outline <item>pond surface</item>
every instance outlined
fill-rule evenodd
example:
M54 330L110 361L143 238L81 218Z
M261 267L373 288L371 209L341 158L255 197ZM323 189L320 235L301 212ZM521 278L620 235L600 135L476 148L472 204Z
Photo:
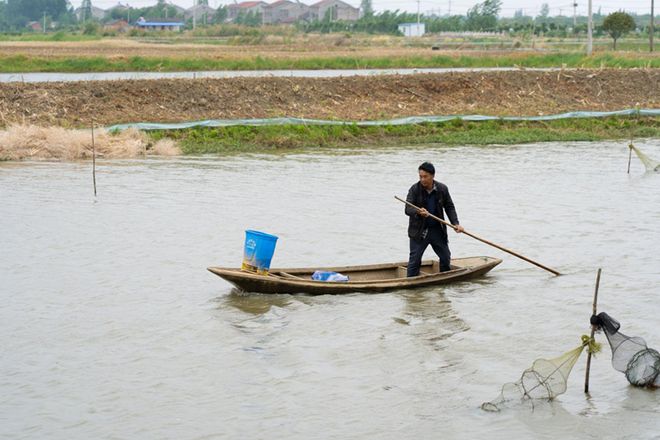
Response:
M609 346L592 362L590 399L583 394L585 355L577 362L565 393L551 403L511 406L498 413L483 412L479 405L498 396L502 384L516 380L539 357L553 358L579 345L581 334L588 334L596 270L603 267L598 306L622 322L622 333L645 338L650 347L659 348L660 214L660 173L646 173L636 157L627 175L628 147L625 141L485 147L432 146L383 150L335 150L280 156L256 155L101 161L97 164L98 198L92 196L91 163L0 162L0 407L0 439L101 439L245 439L632 438L658 438L660 393L629 387L623 374L611 369ZM465 236L450 234L453 256L492 255L505 260L485 278L444 287L371 295L358 293L345 296L238 295L229 284L205 270L210 265L237 266L241 263L245 228L279 235L273 266L351 265L406 260L408 251L407 219L394 195L405 196L423 160L435 162L438 180L448 184L465 229L564 272L560 278ZM639 140L635 144L652 158L660 158L660 140Z

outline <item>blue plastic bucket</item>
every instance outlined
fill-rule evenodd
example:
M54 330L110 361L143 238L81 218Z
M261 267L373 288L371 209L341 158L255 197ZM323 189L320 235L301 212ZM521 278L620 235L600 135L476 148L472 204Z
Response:
M242 270L250 271L262 274L268 273L278 237L276 236L253 230L246 230L244 250L244 255L242 265Z

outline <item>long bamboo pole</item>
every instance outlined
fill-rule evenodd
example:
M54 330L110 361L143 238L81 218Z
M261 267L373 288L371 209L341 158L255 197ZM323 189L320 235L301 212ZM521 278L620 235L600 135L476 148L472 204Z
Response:
M92 119L91 132L92 141L93 155L93 180L94 194L95 198L97 196L96 177L96 155L95 150L94 129L94 122Z
M632 140L631 143L629 145L629 154L628 167L627 172L629 175L630 171L631 159L633 147Z
M589 392L589 382L590 368L592 355L591 351L588 351L585 375L585 381L584 392L587 393ZM592 311L595 316L597 312L597 299L600 279L601 273L601 268L599 268L597 274ZM596 328L596 326L592 324L590 340L593 340Z
M515 256L534 265L552 273L555 275L561 275L559 272L520 254L514 251L492 242L476 235L468 232L464 230L462 233L482 242L489 245ZM436 216L429 214L429 217L456 230L456 226ZM413 204L396 196L394 197L405 204L419 210L420 208Z

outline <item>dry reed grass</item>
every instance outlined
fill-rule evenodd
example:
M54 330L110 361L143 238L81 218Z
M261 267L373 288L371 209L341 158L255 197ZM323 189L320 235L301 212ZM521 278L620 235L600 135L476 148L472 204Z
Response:
M167 45L148 42L137 42L129 40L112 40L69 42L0 42L0 56L14 56L19 55L52 59L71 57L105 57L115 59L129 58L135 56L150 58L189 58L242 60L258 57L281 59L295 59L318 58L322 53L330 57L341 56L366 56L372 58L399 56L437 56L437 51L431 52L429 48L435 40L429 38L425 47L405 47L403 38L384 36L373 37L353 36L349 38L342 34L324 34L319 35L289 37L268 35L258 44L200 44L193 41Z
M91 130L76 130L59 127L43 127L32 125L10 125L5 131L0 131L0 160L47 159L72 160L89 159L93 154ZM94 147L96 151L97 157L118 158L128 158L142 156L148 154L175 155L181 153L173 140L165 139L160 141L150 150L149 138L142 132L136 129L130 129L117 133L111 133L101 128L94 130Z
M174 156L181 155L182 151L174 140L168 138L164 138L157 141L149 152L152 154L163 156Z

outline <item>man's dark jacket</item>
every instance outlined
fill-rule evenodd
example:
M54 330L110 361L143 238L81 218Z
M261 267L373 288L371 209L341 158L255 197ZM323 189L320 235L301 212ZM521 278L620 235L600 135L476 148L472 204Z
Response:
M456 211L447 186L434 180L433 185L436 192L437 207L436 216L444 220L444 216L443 212L446 212L451 224L458 226L459 222ZM418 215L416 209L406 205L405 212L409 217L408 237L417 240L421 240L423 231L427 226L424 217ZM412 185L408 192L406 200L420 208L427 208L428 194L419 181L416 184ZM442 230L446 239L447 236L447 229L446 225L442 224ZM436 222L436 220L428 218L427 222Z

